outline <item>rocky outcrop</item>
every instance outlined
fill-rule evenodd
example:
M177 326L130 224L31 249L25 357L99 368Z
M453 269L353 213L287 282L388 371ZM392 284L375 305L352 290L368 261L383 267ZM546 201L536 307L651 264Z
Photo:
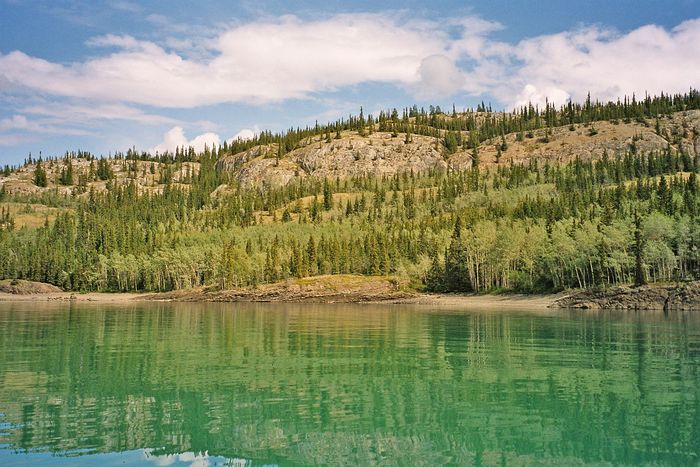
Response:
M636 288L624 286L600 291L585 290L557 299L552 306L562 308L597 309L651 310L684 311L700 310L700 281L673 285L649 285Z
M432 138L414 135L408 144L403 137L393 137L387 133L377 133L364 137L348 132L340 139L335 139L328 142L319 137L307 141L298 148L288 153L281 159L276 159L277 145L257 146L244 152L223 157L219 162L219 167L234 174L237 181L243 185L273 185L286 184L296 178L344 178L371 175L390 175L412 171L417 173L432 170L446 170L448 166L443 147ZM471 166L471 156L467 154L459 154L459 158L452 164L453 168L465 169Z

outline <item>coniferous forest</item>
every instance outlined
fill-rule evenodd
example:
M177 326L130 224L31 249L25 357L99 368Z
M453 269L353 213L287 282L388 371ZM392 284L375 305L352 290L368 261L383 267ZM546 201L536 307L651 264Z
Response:
M361 114L329 124L289 130L279 134L264 132L249 141L236 141L195 153L192 148L179 148L174 153L150 154L133 150L104 159L82 151L55 158L28 158L23 167L5 167L0 174L0 183L22 169L31 170L36 193L13 193L0 189L0 279L23 279L46 282L74 291L165 291L202 286L232 288L326 274L352 274L405 277L418 289L441 292L498 292L545 293L571 288L588 288L700 279L700 156L675 142L672 134L665 150L644 152L631 143L625 151L604 154L598 159L532 160L525 164L498 161L509 152L506 136L547 139L553 127L585 128L593 135L596 122L640 122L653 126L674 113L700 109L700 94L693 90L686 94L604 103L587 101L558 108L528 106L509 113L494 112L485 104L466 112L411 108L381 112L377 118ZM247 186L239 183L219 163L221 157L261 146L275 147L277 161L306 141L330 141L351 133L361 136L381 131L409 141L413 135L430 136L446 156L459 149L471 151L473 162L467 170L409 171L394 175L295 179L284 186ZM17 209L34 210L38 205L52 209L36 226L16 226ZM495 164L480 164L479 146L493 143L499 154ZM157 189L142 191L134 181L147 174L157 178ZM48 165L54 169L55 179L47 175ZM127 176L115 177L115 167Z

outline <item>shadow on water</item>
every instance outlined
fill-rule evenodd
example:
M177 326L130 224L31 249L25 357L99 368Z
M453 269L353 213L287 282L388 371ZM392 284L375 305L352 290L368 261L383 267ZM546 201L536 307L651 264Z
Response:
M2 303L0 309L0 462L18 463L36 460L58 463L80 456L100 455L103 463L223 463L243 460L257 463L322 464L457 464L696 463L700 447L700 315L616 312L459 310L412 306L214 304L163 304L115 305Z

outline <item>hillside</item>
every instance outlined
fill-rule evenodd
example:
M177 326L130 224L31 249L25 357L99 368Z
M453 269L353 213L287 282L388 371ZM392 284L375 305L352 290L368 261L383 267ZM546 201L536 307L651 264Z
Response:
M232 180L246 187L279 186L304 178L329 179L363 176L388 176L404 172L422 173L432 170L466 170L472 166L474 150L461 148L450 154L445 147L442 138L403 133L375 132L362 136L356 131L342 131L339 138L328 140L323 135L308 137L298 143L298 147L278 158L278 143L257 146L231 154L220 151L217 167L229 174ZM598 160L607 152L610 157L633 149L641 153L664 150L668 147L694 156L700 153L700 109L674 113L667 117L658 119L658 128L654 118L640 119L626 123L622 121L608 121L543 128L519 137L518 133L504 134L504 138L492 138L477 146L481 167L487 169L509 164L550 163L565 163L577 158L584 160ZM35 164L28 164L6 177L0 177L0 184L8 194L32 195L55 189L62 195L93 190L104 191L108 181L96 178L96 163L83 158L70 158L74 173L73 183L63 186L59 180L68 163L67 159L60 158L44 164L48 182L47 188L39 187L33 182ZM128 161L112 159L108 163L116 184L134 183L140 193L161 192L167 181L174 186L187 186L199 170L199 162L171 164L139 160ZM504 140L507 147L498 157L498 148ZM463 139L468 139L469 131L463 131ZM86 181L81 187L81 175Z
M377 118L361 115L325 125L274 134L265 131L249 142L240 140L196 154L192 148L178 148L175 153L151 154L130 151L109 159L81 153L36 160L0 173L0 278L47 282L68 291L168 291L191 288L235 289L315 276L367 275L396 278L409 289L455 292L553 292L569 288L600 289L635 283L700 280L700 190L696 176L700 168L700 93L610 103L584 103L557 109L524 108L512 113L490 113L484 109L450 114L413 108L381 113Z
M224 156L219 163L223 169L232 174L239 183L251 186L262 184L285 184L295 179L305 177L328 178L376 175L392 175L403 172L453 169L459 171L472 167L473 150L461 149L452 154L448 153L439 138L409 134L410 142L406 142L406 133L392 137L391 133L379 132L361 137L357 132L343 132L340 139L328 142L321 136L304 140L302 144L278 161L276 145L258 146L240 153ZM641 152L662 151L670 145L679 151L685 151L693 155L700 153L700 110L675 113L659 122L661 131L657 134L654 119L624 123L598 122L588 125L563 126L537 130L519 142L518 133L505 134L506 148L497 160L497 147L503 142L498 138L489 140L477 146L481 167L489 168L504 164L527 164L532 161L556 163L568 162L578 157L583 160L600 159L605 151L612 155L625 153L632 147ZM463 132L464 139L468 137L469 132Z

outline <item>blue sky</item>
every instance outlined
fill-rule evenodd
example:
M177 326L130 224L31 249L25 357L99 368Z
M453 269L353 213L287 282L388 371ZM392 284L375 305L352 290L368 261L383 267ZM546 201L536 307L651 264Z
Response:
M139 3L128 0L82 1L0 0L0 163L16 164L31 154L59 155L68 150L84 149L100 154L132 148L163 151L185 143L199 147L267 129L277 130L332 120L364 108L366 112L415 104L470 107L484 100L501 109L529 102L580 100L589 90L595 98L614 99L623 94L666 91L682 92L700 83L700 0L544 1L499 0L466 2L284 1L194 2L163 0Z

